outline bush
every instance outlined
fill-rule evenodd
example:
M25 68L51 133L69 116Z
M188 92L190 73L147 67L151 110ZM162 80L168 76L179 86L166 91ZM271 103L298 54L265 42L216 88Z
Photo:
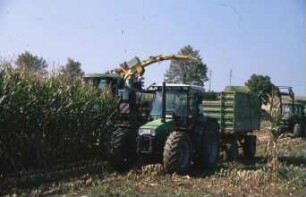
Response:
M0 69L0 172L33 168L49 167L55 164L63 162L77 161L83 159L93 158L107 151L101 148L105 142L108 126L111 125L112 117L116 115L118 99L116 98L107 91L101 92L85 83L80 79L73 80L61 75L56 75L49 77L28 74L20 70L7 66Z

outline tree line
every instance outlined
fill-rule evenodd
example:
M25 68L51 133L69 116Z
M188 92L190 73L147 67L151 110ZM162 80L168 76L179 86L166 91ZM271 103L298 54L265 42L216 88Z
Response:
M47 71L48 65L45 59L32 54L28 51L26 51L20 55L19 54L15 63L16 64L16 68L20 69L28 73L33 74L45 75L49 72ZM71 58L67 58L67 62L64 66L60 66L59 70L61 74L63 74L72 78L81 77L85 74L81 67L82 66L80 62Z
M178 54L185 55L190 55L196 57L201 61L199 63L195 63L187 60L171 60L169 67L164 75L165 82L170 83L180 83L201 86L203 87L205 82L209 80L207 73L208 67L203 61L200 55L200 51L195 49L192 46L188 45L181 48L178 52ZM48 65L45 59L41 57L36 56L27 51L19 55L16 61L16 67L25 70L28 72L43 75L47 73L47 69ZM251 89L250 90L258 94L261 94L264 100L267 100L268 96L271 95L272 89L277 87L271 82L271 77L266 75L256 74L251 74L250 79L243 84L247 86ZM66 64L60 67L59 72L71 78L81 77L84 75L84 71L82 69L82 64L78 61L68 57Z

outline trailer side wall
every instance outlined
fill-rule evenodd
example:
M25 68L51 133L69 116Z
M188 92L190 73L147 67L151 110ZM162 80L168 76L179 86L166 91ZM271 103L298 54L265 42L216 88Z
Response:
M226 133L229 132L251 132L260 128L260 117L261 113L260 104L259 98L255 95L249 92L245 91L224 91L216 94L216 98L204 99L202 104L204 116L209 117L217 118L220 125L221 131Z

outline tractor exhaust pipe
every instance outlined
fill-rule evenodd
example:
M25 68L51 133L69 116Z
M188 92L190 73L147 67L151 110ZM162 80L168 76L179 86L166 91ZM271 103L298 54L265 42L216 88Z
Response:
M162 109L161 118L161 122L165 122L166 105L166 84L167 83L163 82L162 87Z

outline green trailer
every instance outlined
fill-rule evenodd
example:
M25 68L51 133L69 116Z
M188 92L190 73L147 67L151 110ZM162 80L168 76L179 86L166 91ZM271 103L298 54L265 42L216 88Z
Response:
M221 140L222 138L221 148L226 152L225 156L227 160L237 160L239 156L239 152L238 148L242 146L244 158L245 157L249 159L254 157L256 150L256 137L253 132L260 129L261 104L258 96L250 92L250 90L245 86L227 86L222 92L214 93L209 93L205 95L202 103L204 116L217 119L220 126Z

